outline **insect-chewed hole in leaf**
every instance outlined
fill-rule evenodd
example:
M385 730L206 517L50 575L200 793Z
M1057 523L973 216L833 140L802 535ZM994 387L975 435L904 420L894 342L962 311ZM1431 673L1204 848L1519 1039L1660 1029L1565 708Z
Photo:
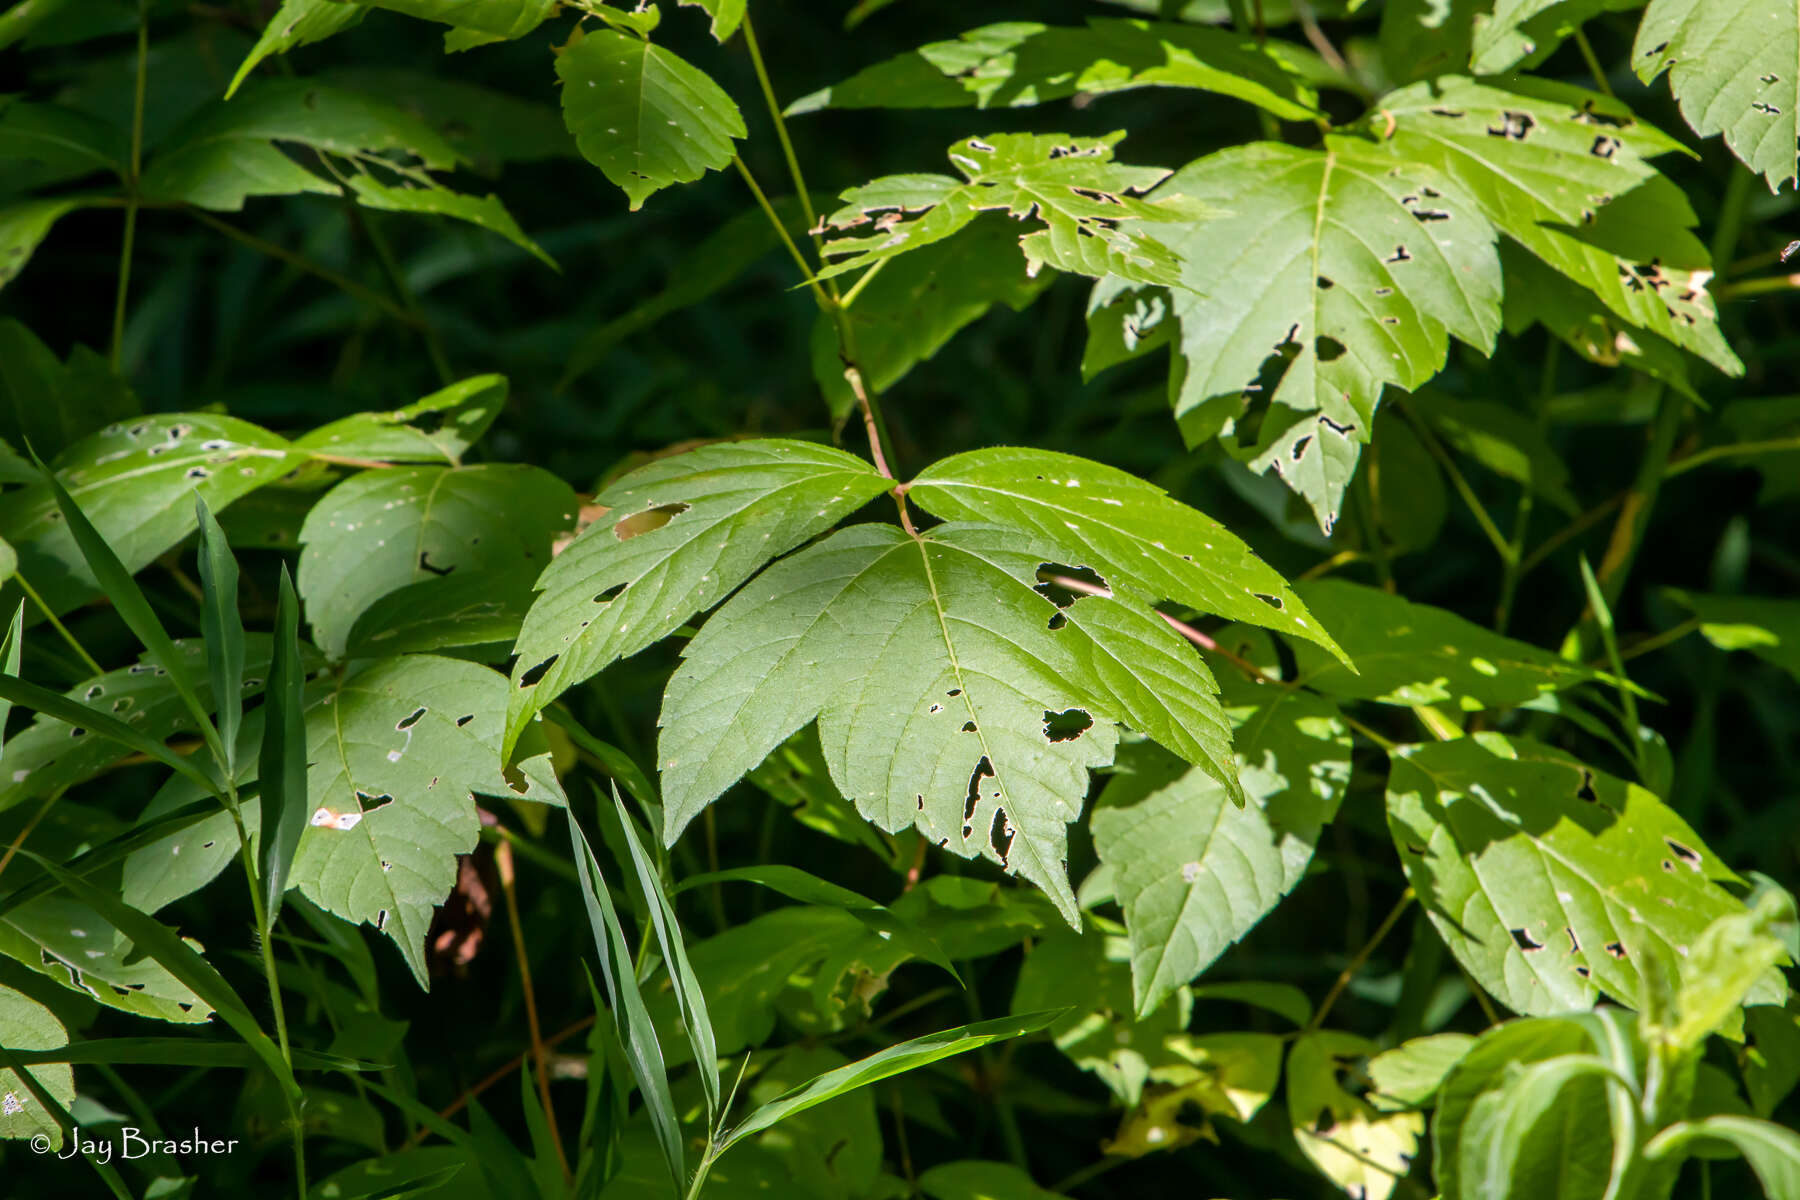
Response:
M593 596L593 603L598 604L608 604L622 593L629 584L621 582L606 589Z
M1588 152L1595 157L1611 160L1623 144L1618 138L1603 134L1596 136Z
M1316 285L1319 290L1328 290L1335 286L1334 281L1328 277L1322 275L1317 277L1316 281Z
M454 566L440 567L430 562L428 556L429 552L421 552L418 565L420 569L436 576L444 576L449 574L454 570Z
M1404 244L1397 244L1393 253L1382 261L1389 264L1393 264L1412 261L1412 256Z
M977 732L977 725L972 719L964 723L961 731L967 733L972 733Z
M1314 1134L1321 1136L1329 1136L1336 1125L1336 1119L1330 1107L1326 1106L1321 1109L1313 1123L1312 1130Z
M1335 361L1345 353L1346 349L1345 345L1336 339L1328 336L1320 336L1315 339L1315 355L1319 361L1328 363Z
M522 689L535 686L558 660L559 655L553 655L526 671L521 677L519 685Z
M1598 797L1592 785L1593 778L1591 770L1582 767L1581 774L1581 781L1576 793L1577 798L1590 803L1598 803Z
M1052 631L1059 630L1066 626L1067 622L1066 616L1063 612L1059 611L1051 616L1047 623L1047 628Z
M689 510L690 504L678 502L653 507L625 517L614 524L613 531L617 539L623 541L661 528L678 515Z
M397 731L408 731L421 719L427 714L427 708L422 706L417 708L410 714L397 723L395 727Z
M1697 871L1701 870L1701 857L1699 853L1691 848L1671 838L1665 838L1665 843L1673 854L1681 861L1691 869Z
M1044 712L1044 735L1049 742L1056 743L1070 741L1079 737L1094 725L1094 721L1090 714L1081 708L1070 708L1059 713L1048 710Z
M1004 809L996 807L989 832L989 839L1002 865L1007 865L1011 846L1015 835L1015 831L1008 820Z
M376 929L380 931L384 930L385 922L388 916L388 910L384 909L378 911L374 924Z
M1516 141L1525 141L1538 123L1530 114L1511 110L1504 110L1501 115L1501 122L1499 126L1487 126L1488 135Z
M1034 590L1061 609L1067 608L1083 595L1111 596L1110 583L1090 568L1047 562L1040 564L1037 573L1038 583Z
M1599 112L1595 107L1595 100L1590 98L1584 101L1582 107L1573 115L1573 119L1578 123L1615 128L1624 128L1634 123L1632 118L1615 116ZM1665 43L1652 54L1658 54L1667 47ZM1767 77L1764 82L1773 82L1773 77Z
M989 759L984 755L980 760L971 775L965 800L964 823L972 821L981 796L980 787L982 779L994 777L995 773Z
M515 764L507 764L502 771L503 778L511 790L521 796L526 795L530 789L529 783Z
M1296 324L1291 326L1282 342L1278 343L1260 365L1256 377L1246 385L1243 391L1244 408L1234 425L1237 444L1241 447L1256 445L1265 418L1269 413L1272 397L1278 393L1289 367L1299 355L1302 347L1298 339L1300 327Z
M209 477L210 473L206 468L199 466L195 466L190 468L184 473L184 477L188 479L204 479Z
M1605 949L1606 953L1616 959L1622 960L1628 957L1628 953L1622 943L1618 941L1614 941L1606 944Z
M355 796L362 813L365 817L392 802L393 798L389 793L371 794L357 789Z
M1521 951L1530 952L1543 949L1543 944L1533 939L1526 929L1521 928L1509 930L1516 945Z
M1581 949L1578 937L1572 927L1565 927L1565 933L1568 937L1570 942L1570 954L1579 953Z
M464 727L474 719L474 714L466 714L458 718L454 722L457 727Z
M1252 592L1254 598L1279 611L1284 609L1284 602L1279 596L1257 592Z

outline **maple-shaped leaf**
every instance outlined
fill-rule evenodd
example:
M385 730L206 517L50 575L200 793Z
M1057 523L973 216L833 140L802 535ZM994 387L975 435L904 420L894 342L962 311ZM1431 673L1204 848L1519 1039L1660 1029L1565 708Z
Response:
M1632 51L1634 69L1647 84L1665 71L1685 119L1701 137L1722 134L1733 152L1752 169L1764 175L1773 192L1797 176L1796 149L1800 133L1800 5L1792 0L1653 0L1646 9Z
M1493 227L1473 202L1431 165L1395 160L1355 138L1333 136L1317 150L1261 142L1212 154L1179 171L1148 198L1174 193L1224 214L1177 224L1146 223L1145 234L1170 247L1183 262L1171 297L1184 365L1173 404L1190 443L1215 437L1259 473L1272 467L1309 502L1322 528L1330 531L1384 387L1418 388L1444 366L1451 334L1488 352L1501 325L1501 277ZM1105 305L1117 284L1103 287L1095 303Z
M949 149L949 158L965 178L923 174L886 176L842 193L845 205L824 219L827 232L859 231L857 236L839 236L825 242L821 253L836 261L819 273L826 278L865 267L949 237L971 223L983 211L996 210L1043 225L1020 239L1032 275L1046 263L1062 271L1093 276L1111 275L1140 283L1171 283L1179 263L1168 247L1137 230L1135 222L1197 216L1195 208L1171 193L1155 204L1139 197L1167 177L1168 170L1115 163L1112 153L1124 134L1119 131L1102 138L1078 138L1057 134L999 134L962 139Z

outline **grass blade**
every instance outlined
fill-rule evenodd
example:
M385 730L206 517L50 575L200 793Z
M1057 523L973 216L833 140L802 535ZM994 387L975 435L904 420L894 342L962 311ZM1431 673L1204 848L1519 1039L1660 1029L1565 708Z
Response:
M38 465L89 569L125 624L166 672L192 717L212 753L222 765L226 760L219 734L190 677L184 661L134 579L52 470L38 459Z
M121 1065L156 1065L208 1068L225 1067L253 1068L262 1065L262 1059L246 1044L185 1038L123 1037L86 1040L51 1049L12 1051L17 1060L28 1065L51 1063ZM295 1067L300 1069L366 1072L386 1070L388 1066L327 1053L299 1050L294 1052Z
M202 588L202 632L207 654L218 731L224 752L227 774L234 772L237 736L243 710L242 698L245 650L244 633L238 602L239 569L224 532L201 496L196 491L195 502L199 539L198 562Z
M17 853L36 862L76 898L94 910L132 941L137 948L156 962L199 997L206 1001L270 1070L292 1105L298 1105L300 1088L277 1046L262 1030L247 1006L218 971L171 929L121 899L32 851L20 849Z
M720 1096L716 1040L700 983L691 968L678 920L661 882L656 866L644 849L632 820L615 787L612 795L640 884L645 894L651 919L667 965L673 989L701 1077L710 1118L717 1119Z
M22 624L24 605L22 600L16 610L4 639L0 641L0 675L17 678L19 674L22 645ZM13 704L10 698L0 695L0 753L5 749L5 729Z
M1061 1009L1027 1013L961 1026L904 1042L818 1076L759 1107L717 1142L718 1153L747 1136L766 1130L780 1121L856 1089L923 1066L1000 1041L1042 1030L1069 1010Z
M130 855L134 851L218 814L219 806L215 800L209 798L194 802L87 850L63 864L66 870L76 875L87 876ZM28 883L0 896L0 918L24 904L54 890L59 886L54 876L40 873Z
M303 692L304 680L297 639L298 603L285 563L280 576L270 674L265 695L266 722L259 757L259 778L262 785L258 875L263 894L266 925L272 929L281 904L290 867L307 824L308 812L306 741Z
M619 1037L677 1189L685 1183L685 1163L679 1122L670 1092L663 1054L636 979L631 948L624 936L605 880L588 842L576 822L572 810L565 810L582 890L600 962L609 1005Z
M114 717L60 694L22 680L11 674L0 674L0 700L20 705L117 743L160 762L197 783L212 795L221 795L222 789L218 781L187 757Z

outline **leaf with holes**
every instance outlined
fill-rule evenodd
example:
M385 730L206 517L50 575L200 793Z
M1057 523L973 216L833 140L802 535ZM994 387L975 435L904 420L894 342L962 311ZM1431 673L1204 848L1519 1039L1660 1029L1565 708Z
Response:
M53 464L61 481L129 571L138 572L197 528L192 495L197 491L215 513L237 498L285 474L293 464L287 441L247 422L226 416L199 413L161 415L112 425L66 449ZM0 515L0 534L18 550L21 567L53 611L62 612L91 596L97 587L45 483L10 495Z
M1294 642L1297 673L1294 682L1339 699L1356 699L1403 705L1449 704L1463 711L1522 705L1541 695L1590 682L1611 682L1611 677L1521 641L1501 636L1443 609L1413 603L1379 589L1339 580L1323 580L1300 585L1296 591L1311 609L1332 614L1332 626L1347 652L1341 662L1308 645ZM1354 662L1355 673L1344 662Z
M939 175L891 175L842 193L843 207L824 218L827 231L839 235L823 243L821 254L836 260L818 274L822 279L870 266L949 237L968 226L982 211L1004 211L1016 219L1034 219L1045 227L1019 239L1032 275L1046 263L1062 271L1098 277L1108 274L1136 282L1171 283L1177 278L1179 264L1172 250L1137 230L1138 222L1191 219L1200 214L1196 206L1173 194L1156 203L1139 197L1169 175L1165 169L1129 166L1112 161L1122 131L1098 139L1059 135L998 134L959 140L947 152L965 180Z
M1400 160L1434 166L1505 235L1587 290L1626 321L1695 352L1726 373L1741 373L1742 365L1722 338L1707 285L1713 271L1705 246L1691 233L1697 219L1684 194L1649 165L1648 159L1680 149L1680 143L1638 119L1620 102L1582 89L1535 79L1514 79L1508 90L1457 77L1412 86L1387 96L1371 123L1386 153Z
M138 945L85 904L60 891L26 902L0 916L0 953L105 1006L141 1016L176 1023L206 1022L211 1010L207 1004L163 966L144 955Z
M868 819L892 833L910 826L960 856L990 858L1044 888L1073 925L1077 908L1065 874L1066 825L1079 816L1091 769L1109 764L1122 722L1218 771L1228 734L1198 654L1157 616L1147 600L1115 581L1109 594L1081 595L1059 609L1038 573L1067 552L1016 526L950 523L917 536L883 525L855 525L768 569L722 608L688 646L664 697L658 753L666 807L665 837L672 840L701 810L796 730L815 720L832 780Z
M1530 742L1485 734L1450 742L1401 748L1391 756L1387 821L1409 881L1442 937L1477 982L1516 1013L1541 1014L1590 1007L1601 993L1634 1008L1644 1002L1640 960L1655 952L1678 964L1714 918L1743 910L1723 885L1737 880L1680 817L1649 792ZM1751 1003L1780 1002L1781 981L1772 973L1753 990Z
M702 72L672 52L617 30L601 30L577 39L557 58L564 116L582 154L626 193L635 212L652 193L673 184L698 180L709 170L723 170L734 158L733 140L748 136L741 114L729 95Z
M69 1045L68 1031L50 1009L18 991L0 987L0 1043L11 1051L56 1050ZM21 1139L43 1134L52 1150L62 1150L64 1133L52 1114L44 1111L18 1075L10 1070L0 1071L0 1139ZM75 1089L72 1071L68 1064L46 1063L28 1068L35 1081L65 1106L74 1102Z
M1689 125L1704 138L1722 133L1734 154L1767 179L1772 192L1796 177L1796 146L1800 133L1800 14L1793 0L1735 0L1727 5L1703 0L1652 0L1645 12L1632 52L1634 70L1647 84L1667 70L1671 88Z
M1013 107L1152 86L1190 88L1230 96L1255 104L1285 120L1306 121L1317 115L1316 97L1274 48L1225 32L1170 23L1092 18L1086 27L1058 27L1029 22L1006 22L967 31L954 40L932 43L868 68L841 82L795 101L786 111L791 115L830 108Z
M1149 197L1172 193L1233 214L1178 225L1144 224L1145 235L1168 244L1185 264L1173 294L1184 367L1174 407L1190 445L1215 437L1260 474L1272 467L1308 502L1329 533L1384 387L1417 388L1444 367L1451 335L1488 352L1501 325L1501 275L1490 221L1440 170L1414 162L1399 162L1347 137L1330 137L1320 151L1260 142L1211 155L1179 171Z
M428 655L382 661L309 688L307 714L309 827L302 836L288 881L310 900L347 921L372 924L393 939L421 986L427 985L423 938L434 908L450 891L456 879L456 857L473 851L478 837L475 794L561 805L565 802L546 753L533 754L502 775L499 751L503 730L506 686L504 676L478 665Z
M1334 703L1303 691L1232 683L1227 690L1227 710L1234 722L1237 758L1249 804L1239 808L1223 785L1197 768L1152 791L1158 776L1122 775L1109 784L1090 820L1096 854L1112 871L1114 894L1124 912L1131 947L1133 1001L1140 1018L1157 1008L1175 989L1195 978L1270 911L1306 874L1320 830L1334 816L1350 775L1350 738Z
M564 691L622 658L649 646L727 596L767 562L843 519L892 484L863 460L832 448L796 441L770 439L721 444L648 463L597 494L593 503L610 511L558 555L537 581L538 595L520 631L507 734L508 750L528 721Z
M405 606L389 615L415 624L423 614L437 614L435 582L454 583L456 604L467 605L470 587L485 595L493 608L522 614L532 579L550 562L553 539L574 525L578 501L566 483L537 467L511 464L483 464L465 467L415 466L363 472L339 484L313 507L300 531L302 549L298 581L316 643L332 658L342 657L353 627L381 598L405 590ZM365 630L367 648L382 652L381 629ZM470 575L482 582L467 585Z
M314 453L395 463L441 463L459 467L462 455L486 432L506 404L509 386L504 376L489 374L466 379L431 394L410 405L388 412L361 412L324 425L294 440L294 449Z
M1364 1038L1334 1030L1304 1033L1289 1049L1286 1071L1286 1091L1292 1132L1302 1151L1325 1176L1342 1189L1365 1200L1386 1200L1408 1171L1424 1129L1424 1118L1416 1112L1380 1113L1365 1099L1346 1090L1340 1079L1352 1063L1373 1053L1376 1045Z

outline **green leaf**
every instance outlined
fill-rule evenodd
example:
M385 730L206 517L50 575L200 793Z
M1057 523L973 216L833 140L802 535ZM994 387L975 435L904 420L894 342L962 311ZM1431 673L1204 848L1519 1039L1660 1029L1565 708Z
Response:
M85 205L79 199L58 197L27 200L0 208L0 289L13 280L25 267L36 248L48 234L52 226L65 215Z
M709 77L678 56L643 39L612 30L600 30L573 42L557 59L564 115L583 155L626 193L635 212L651 194L674 183L697 181L706 171L724 169L734 158L733 140L748 136L742 117L734 101Z
M560 805L565 802L545 752L531 754L518 764L516 776L502 774L499 750L505 700L504 676L475 664L422 655L381 661L312 686L307 694L308 828L302 833L288 881L311 901L348 921L370 923L393 939L422 988L428 984L423 939L434 908L450 892L456 877L456 857L473 851L479 834L474 794Z
M772 557L785 553L845 517L892 484L864 461L841 451L804 442L769 439L716 445L648 463L597 494L593 503L610 510L555 558L537 581L539 593L520 632L507 734L508 750L534 715L564 691L622 658L649 646L728 595Z
M1796 143L1800 128L1800 19L1793 0L1745 0L1723 5L1694 0L1652 0L1643 16L1632 51L1633 68L1646 84L1668 70L1671 88L1689 125L1703 138L1721 134L1737 157L1766 178L1772 192L1796 177Z
M820 253L836 261L818 273L821 280L868 266L953 236L987 210L1003 210L1016 219L1033 218L1045 227L1019 238L1031 276L1047 263L1061 271L1097 277L1110 274L1136 282L1167 284L1176 280L1179 264L1172 250L1135 229L1137 222L1195 218L1197 207L1176 196L1155 203L1139 197L1170 174L1162 168L1129 166L1113 161L1114 148L1125 134L1121 131L1099 139L1057 135L996 134L960 140L947 153L964 181L941 175L891 175L842 193L843 206L824 219L829 232L843 235L824 242Z
M224 769L233 771L244 689L245 634L238 606L239 570L224 533L198 493L195 502L199 544L197 557L202 589L201 628L205 645L211 693L210 711L216 715L216 726L224 754ZM294 647L288 666L298 679L298 649Z
M1431 1106L1446 1077L1474 1044L1475 1038L1467 1034L1445 1033L1411 1039L1370 1059L1365 1070L1374 1084L1369 1097L1377 1107L1423 1108Z
M1690 955L1674 1005L1674 1024L1664 1035L1680 1052L1692 1051L1714 1033L1732 1027L1734 1036L1738 1010L1752 991L1769 992L1765 982L1773 966L1790 964L1782 943L1770 932L1783 924L1791 928L1795 917L1793 901L1789 896L1769 892L1752 912L1732 913L1715 919L1700 936Z
M1606 12L1637 9L1639 0L1495 0L1492 13L1475 14L1473 26L1474 31L1470 69L1477 75L1498 75L1523 65L1534 68L1548 58L1565 39L1577 32L1584 23Z
M377 97L430 124L483 177L496 178L506 164L578 157L578 151L554 104L524 98L454 75L427 70L377 65L335 66L315 76L334 86Z
M1379 41L1382 65L1396 85L1464 71L1468 62L1472 32L1472 19L1477 9L1485 7L1484 0L1389 0L1381 6Z
M112 425L76 443L56 458L57 476L128 572L139 571L195 531L192 494L197 492L216 513L241 496L286 473L293 465L286 440L241 420L209 413L164 414ZM47 483L40 483L11 495L0 511L0 534L19 551L20 565L53 612L65 612L100 590L100 583L87 565Z
M74 899L94 910L133 944L137 953L152 960L207 1004L263 1062L287 1097L297 1097L300 1091L292 1073L273 1041L260 1029L253 1014L217 970L174 931L124 903L114 895L33 852L21 849L18 853L33 860L60 883ZM16 924L21 914L15 913L10 920Z
M1465 712L1521 705L1540 695L1609 677L1535 647L1494 633L1445 610L1414 603L1372 587L1333 579L1303 584L1296 589L1309 610L1331 614L1331 627L1345 650L1342 661L1333 659L1309 645L1294 644L1298 672L1294 682L1339 699L1357 699L1409 706L1449 704ZM1348 661L1357 666L1354 675L1344 664Z
M1019 1037L1045 1028L1061 1014L1060 1010L1022 1014L961 1026L893 1045L865 1058L819 1076L783 1096L761 1105L717 1141L721 1152L746 1137L769 1128L779 1122L863 1086L1001 1041Z
M24 601L20 601L15 610L4 637L0 639L0 676L18 679L22 653ZM0 752L4 751L6 744L6 727L13 705L10 694L0 697ZM0 541L0 552L10 555L10 547ZM10 568L0 575L0 582L4 582L4 575L10 573ZM0 811L6 806L0 804Z
M137 400L106 362L79 345L62 364L28 327L11 319L0 320L0 433L17 447L29 447L38 454L55 454L113 421L137 415ZM0 482L36 483L41 477L15 451L0 452Z
M1002 302L1016 312L1027 308L1051 282L1051 276L1028 274L1017 252L1017 236L1002 217L988 215L945 241L932 243L885 266L843 314L853 332L857 365L867 386L878 394L888 391L916 365L933 357L956 333ZM837 322L822 312L815 321L811 343L813 371L835 419L843 420L856 405L838 346Z
M918 1186L931 1200L1067 1200L1062 1194L1039 1187L1026 1172L1011 1164L987 1161L966 1160L937 1164L919 1175Z
M1615 1174L1613 1132L1606 1102L1607 1089L1620 1084L1607 1063L1594 1055L1576 1054L1548 1058L1513 1070L1503 1084L1475 1099L1461 1128L1459 1148L1461 1191L1450 1195L1490 1197L1503 1200L1602 1200Z
M1591 291L1618 316L1697 353L1726 373L1741 373L1742 365L1722 339L1706 284L1712 269L1705 249L1690 230L1697 220L1684 195L1645 160L1680 148L1679 143L1637 119L1624 105L1593 92L1540 80L1513 80L1509 91L1464 79L1447 78L1413 86L1382 98L1379 132L1393 158L1435 167L1502 232L1562 274Z
M644 849L633 819L615 789L612 797L639 884L645 895L653 925L700 1076L710 1119L718 1119L720 1096L716 1039L703 991L691 965L676 912L664 890L658 869Z
M871 826L841 794L832 779L814 728L808 727L789 739L746 777L750 783L788 808L795 821L836 840L869 849L897 870L906 867L898 841Z
M873 1091L863 1087L783 1120L778 1128L766 1130L736 1147L726 1160L727 1164L753 1146L786 1170L786 1186L778 1189L778 1194L829 1199L880 1195L877 1183L882 1174L883 1140ZM784 1049L771 1058L758 1057L756 1077L742 1088L752 1108L772 1101L816 1077L848 1065L849 1060L831 1047L800 1045ZM705 1195L713 1195L716 1175L709 1172ZM755 1194L724 1191L723 1196Z
M666 806L665 838L671 840L709 803L796 730L816 718L831 777L866 817L892 833L912 824L933 841L965 857L984 856L1044 888L1073 925L1078 911L1064 871L1066 824L1078 817L1089 770L1111 762L1119 721L1178 744L1214 747L1205 761L1217 765L1226 730L1195 651L1129 592L1084 596L1059 609L1037 583L1039 568L1065 553L1016 527L952 522L916 537L884 524L852 526L773 566L726 604L689 644L665 695L658 752Z
M28 1065L47 1063L128 1065L146 1064L180 1066L252 1068L261 1065L261 1060L249 1046L236 1042L208 1041L185 1037L116 1037L92 1039L42 1048L12 1047L17 1062ZM295 1067L314 1070L362 1071L383 1070L381 1066L327 1053L294 1050Z
M1722 884L1735 879L1684 821L1646 790L1524 741L1484 736L1399 749L1391 757L1387 820L1408 879L1447 945L1478 983L1515 1012L1538 1014L1590 1007L1600 993L1635 1008L1645 1001L1640 964L1648 953L1682 961L1714 918L1743 910ZM1779 998L1779 978L1770 975L1755 988L1756 1003Z
M366 11L359 5L338 0L283 0L280 8L271 16L255 44L238 67L225 93L226 99L231 99L251 72L266 58L323 40L360 22Z
M1737 1116L1721 1115L1694 1122L1680 1122L1665 1129L1645 1147L1645 1155L1655 1160L1675 1162L1698 1149L1721 1144L1735 1150L1749 1161L1770 1200L1800 1200L1800 1134L1775 1123Z
M1316 97L1275 49L1220 31L1135 20L1091 19L1086 27L1058 27L1029 22L1000 23L966 31L957 40L932 43L863 70L845 81L796 100L786 111L791 115L829 108L1012 107L1151 86L1197 89L1245 100L1287 120L1306 121L1316 116Z
M1334 135L1318 151L1260 142L1215 153L1180 170L1150 197L1171 193L1230 214L1180 225L1146 224L1144 233L1169 245L1184 264L1173 297L1185 367L1174 404L1190 445L1215 437L1259 474L1272 467L1309 502L1327 533L1341 510L1342 498L1384 387L1417 388L1444 367L1451 336L1490 353L1501 324L1501 278L1493 228L1476 203L1434 167L1385 155L1354 138ZM1215 286L1221 273L1233 280L1231 288Z
M447 217L471 224L503 237L554 269L559 269L557 262L523 231L498 197L491 193L482 197L457 192L441 187L412 184L387 184L364 173L346 181L360 206L378 210Z
M1320 829L1334 816L1350 774L1350 738L1334 704L1320 696L1269 687L1240 687L1228 702L1236 731L1237 764L1250 803L1237 807L1225 786L1197 769L1146 795L1139 776L1123 776L1110 783L1090 821L1097 856L1113 869L1114 888L1130 935L1134 1002L1140 1020L1156 1009L1175 989L1193 979L1267 914L1305 876Z
M50 1009L15 990L0 987L0 1041L23 1066L23 1051L54 1051L69 1044L67 1031ZM52 1114L41 1107L15 1071L3 1070L0 1075L0 1139L24 1139L40 1134L48 1138L50 1149L60 1151L63 1146L63 1130ZM64 1106L74 1103L75 1089L72 1070L65 1064L55 1064L31 1072L38 1084Z
M1343 653L1286 581L1222 524L1169 496L1163 489L1120 470L1074 456L1023 448L995 448L968 452L939 461L907 486L909 497L945 520L990 522L1020 528L1053 543L1064 542L1069 558L1152 597L1303 638L1344 659Z
M279 577L271 662L264 710L265 722L258 761L258 776L261 787L258 871L267 926L262 935L270 937L310 813L308 779L308 743L304 697L305 679L297 636L299 604L284 562Z
M487 464L465 467L417 466L368 471L341 482L312 508L300 532L302 551L298 581L316 642L329 656L341 658L357 621L379 600L406 587L406 605L399 611L411 622L440 611L431 601L437 579L456 587L456 599L463 604L482 598L520 613L531 581L550 561L555 535L574 526L578 501L566 483L539 468L518 464ZM369 650L384 651L381 626L362 628Z
M519 38L537 28L549 15L557 0L353 0L358 4L390 10L420 19L448 24L490 40Z
M20 40L30 36L39 26L53 19L69 0L28 0L14 4L6 11L0 14L0 50L8 47Z
M1408 397L1404 404L1410 413L1423 419L1430 429L1451 449L1503 477L1518 482L1573 517L1581 507L1569 486L1570 470L1553 448L1538 423L1516 408L1493 402L1461 399L1429 387Z
M1423 1116L1413 1112L1381 1113L1366 1100L1348 1092L1339 1081L1346 1065L1373 1052L1375 1044L1355 1035L1333 1031L1303 1033L1289 1048L1286 1069L1287 1104L1295 1140L1317 1169L1340 1188L1371 1200L1388 1200L1400 1178L1406 1175L1425 1127Z
M718 42L722 43L729 39L743 21L747 6L747 0L678 0L684 6L699 7L709 16L711 33Z
M0 161L7 164L8 185L21 188L65 182L107 169L123 178L129 151L126 135L120 129L92 115L59 105L0 100Z
M632 947L625 939L605 878L571 810L566 815L588 917L602 971L615 1030L645 1104L671 1178L678 1190L685 1182L682 1134L670 1092L662 1051L636 979Z
M1755 1115L1768 1118L1800 1083L1800 1015L1790 1007L1758 1006L1745 1011L1745 1050L1741 1063L1745 1088Z
M293 442L295 450L394 463L439 463L460 467L462 455L483 435L507 404L508 383L504 376L487 374L460 381L403 408L387 412L363 412L323 425Z
M1699 620L1701 634L1718 649L1726 651L1746 650L1782 668L1800 680L1800 601L1752 596L1717 595L1666 589L1665 594L1694 613Z

